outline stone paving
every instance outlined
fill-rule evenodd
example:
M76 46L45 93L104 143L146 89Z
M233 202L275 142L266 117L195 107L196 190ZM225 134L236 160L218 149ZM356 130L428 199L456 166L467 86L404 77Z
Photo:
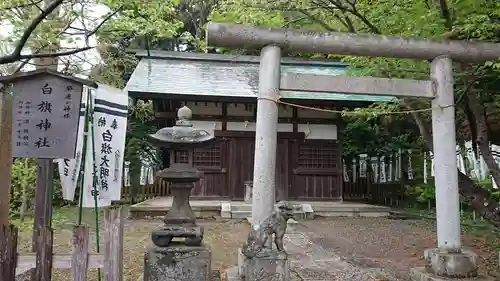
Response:
M310 239L306 229L299 224L289 225L284 243L290 258L291 269L297 273L303 281L360 281L383 280L395 280L394 278L390 278L386 272L381 268L369 268L356 266L344 260L335 253L330 250L325 249L321 246ZM380 275L385 278L380 279Z

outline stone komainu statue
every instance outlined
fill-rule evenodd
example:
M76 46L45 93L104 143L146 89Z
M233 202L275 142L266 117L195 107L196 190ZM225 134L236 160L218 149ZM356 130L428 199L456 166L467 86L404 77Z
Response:
M259 225L254 225L251 230L245 243L242 248L242 252L246 257L251 258L258 256L269 256L271 249L266 247L266 243L270 238L271 240L274 233L274 241L279 252L284 253L283 240L286 230L288 219L292 218L293 214L293 206L289 202L281 201L277 204L277 207L270 217L266 219Z

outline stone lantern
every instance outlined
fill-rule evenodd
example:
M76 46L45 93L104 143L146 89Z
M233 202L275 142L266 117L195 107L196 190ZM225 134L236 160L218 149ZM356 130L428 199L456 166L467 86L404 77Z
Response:
M209 279L211 251L202 244L203 234L203 227L196 225L196 217L191 208L189 201L190 193L195 183L203 176L203 172L194 167L193 159L194 149L215 139L208 131L194 129L191 122L192 112L188 107L184 106L177 111L178 119L174 127L167 127L159 130L154 134L150 135L151 142L158 146L168 148L170 156L170 167L158 172L157 176L169 182L173 200L171 208L164 217L164 225L152 231L152 241L155 246L146 254L145 263L144 281L168 281L197 280L204 281ZM185 239L180 243L173 243L173 238L180 238Z

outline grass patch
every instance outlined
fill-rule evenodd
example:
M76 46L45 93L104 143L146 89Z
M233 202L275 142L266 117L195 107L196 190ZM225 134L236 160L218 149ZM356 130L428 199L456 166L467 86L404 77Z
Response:
M484 237L489 245L498 251L500 251L500 233L498 229L493 225L485 219L481 218L481 216L473 213L472 211L461 211L461 227L462 231L474 235L480 235ZM405 213L410 216L418 218L427 219L434 221L436 220L436 214L435 210L409 208L405 209Z

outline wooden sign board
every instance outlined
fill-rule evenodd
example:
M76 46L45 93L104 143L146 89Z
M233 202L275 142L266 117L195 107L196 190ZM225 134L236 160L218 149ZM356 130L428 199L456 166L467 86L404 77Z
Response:
M71 159L75 157L77 134L83 85L75 81L48 74L43 74L16 80L13 85L12 118L12 151L13 157L28 157L54 159L67 158Z

